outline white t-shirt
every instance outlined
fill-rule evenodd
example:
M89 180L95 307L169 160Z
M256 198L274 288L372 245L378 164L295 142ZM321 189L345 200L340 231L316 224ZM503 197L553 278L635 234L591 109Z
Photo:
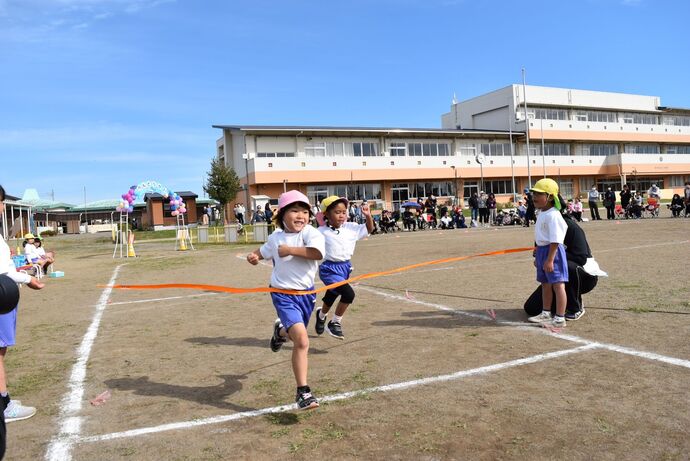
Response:
M37 249L33 243L27 243L24 248L24 252L28 262L32 262L34 258L35 259L40 259L40 255Z
M359 224L352 222L346 222L339 228L334 230L327 226L322 226L317 229L325 236L325 248L326 252L324 258L329 261L340 262L349 261L354 253L356 242L361 239L369 235L365 224Z
M15 265L11 258L11 253L9 247L2 236L0 234L0 274L4 274L8 276L17 283L27 283L31 282L31 276L23 273L17 272Z
M267 242L259 248L263 259L272 259L274 266L270 283L272 287L286 289L307 290L314 286L314 281L318 268L319 260L311 260L300 257L290 256L280 258L278 254L278 246L283 245L294 247L307 247L317 249L323 257L325 253L325 241L323 235L312 226L308 225L298 233L288 233L278 229L270 235Z
M554 206L546 211L542 211L538 214L535 229L535 241L538 246L543 246L548 245L551 243L558 243L563 244L567 229L567 225L557 209Z

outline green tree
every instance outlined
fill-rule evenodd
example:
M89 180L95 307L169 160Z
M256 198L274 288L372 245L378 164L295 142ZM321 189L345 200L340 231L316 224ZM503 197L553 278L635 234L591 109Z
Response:
M237 194L241 189L240 181L234 169L225 165L225 164L216 158L211 161L211 170L207 172L207 178L206 183L203 188L209 197L220 202L222 209L224 222L227 222L226 211L226 205L230 202L234 200Z

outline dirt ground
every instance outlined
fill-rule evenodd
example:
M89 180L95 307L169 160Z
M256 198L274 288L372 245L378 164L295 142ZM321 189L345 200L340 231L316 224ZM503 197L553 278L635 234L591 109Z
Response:
M320 408L309 413L277 412L191 427L190 421L291 404L295 399L289 344L276 354L267 347L275 314L268 294L232 295L179 290L151 291L114 290L109 298L86 367L79 437L70 445L74 460L369 459L573 459L690 459L690 392L690 292L687 275L690 252L690 219L661 218L632 221L582 223L595 257L609 276L584 298L587 314L558 335L549 335L542 329L514 324L525 320L522 304L537 285L529 252L482 258L428 267L364 281L356 287L357 299L344 318L345 341L316 336L310 324L310 386L319 397L490 367L407 387L376 390L323 402ZM17 345L8 352L7 365L12 397L39 408L34 419L9 424L7 460L42 460L51 441L58 436L65 414L62 404L72 369L104 288L121 263L116 283L186 282L247 287L268 285L270 266L250 266L242 257L255 246L204 246L188 252L174 252L174 241L138 243L136 259L112 259L112 244L101 236L54 238L45 245L58 249L58 269L67 273L64 279L49 279L45 291L22 290ZM359 243L353 262L356 275L442 258L531 245L534 228L502 228L401 233L373 236ZM582 348L588 341L626 347L627 354L596 345L555 356L543 354ZM105 440L97 436L151 427L150 433ZM88 401L109 388L113 396L102 406L91 406ZM640 351L681 359L681 364L666 363L653 355L633 355ZM163 430L157 426L181 422L176 430ZM494 309L498 323L487 316L488 309Z

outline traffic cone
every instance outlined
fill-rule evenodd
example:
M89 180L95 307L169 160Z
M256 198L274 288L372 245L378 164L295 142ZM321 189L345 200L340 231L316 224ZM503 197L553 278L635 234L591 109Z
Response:
M135 258L136 256L134 248L134 236L133 232L130 232L128 239L128 248L127 257L130 258Z

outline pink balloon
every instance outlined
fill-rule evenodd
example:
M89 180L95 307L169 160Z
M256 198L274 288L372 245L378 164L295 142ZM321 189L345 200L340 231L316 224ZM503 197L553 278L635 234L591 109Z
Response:
M179 210L180 213L186 213L186 208L182 207Z
M180 213L176 210L175 210L171 212L172 217L173 216L176 216Z

